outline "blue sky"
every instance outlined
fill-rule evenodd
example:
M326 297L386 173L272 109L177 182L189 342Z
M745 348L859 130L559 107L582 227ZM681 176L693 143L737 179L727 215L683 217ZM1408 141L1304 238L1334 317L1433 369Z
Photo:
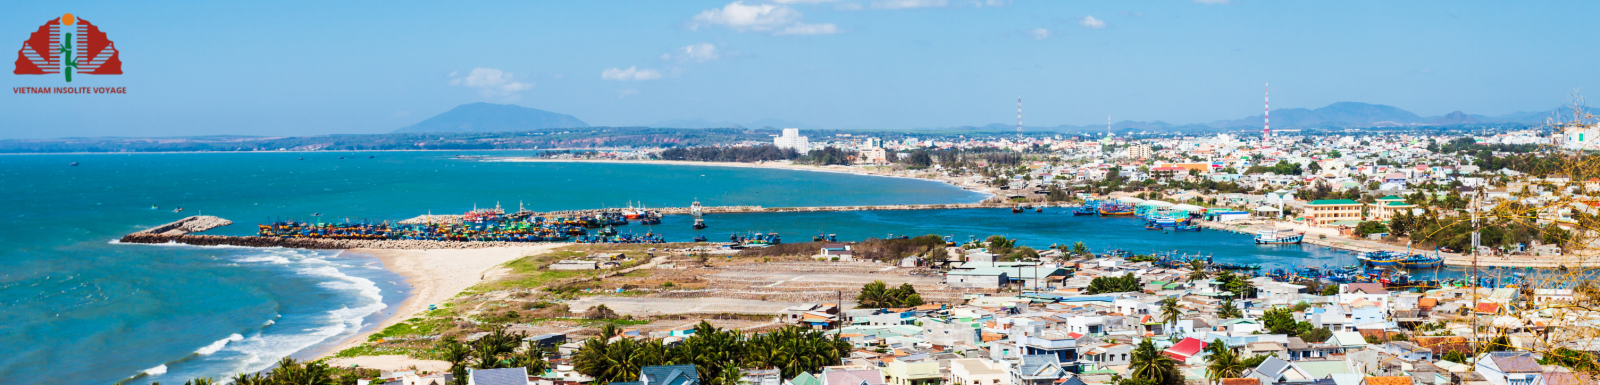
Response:
M0 39L17 48L37 26L68 11L99 26L119 48L124 76L76 76L71 86L123 86L128 95L20 95L6 92L0 98L0 138L44 138L74 136L281 135L389 132L467 102L510 103L570 114L594 125L642 125L670 119L701 119L746 123L769 117L830 128L897 129L1015 122L1015 97L1022 94L1027 125L1096 124L1112 119L1198 123L1260 114L1263 83L1272 83L1274 108L1317 108L1340 100L1388 104L1426 116L1456 111L1490 115L1551 109L1563 103L1574 89L1593 89L1596 84L1596 2L1170 0L1166 1L750 0L742 1L278 2L29 2L10 5L0 16ZM67 86L60 77L4 74L4 86Z

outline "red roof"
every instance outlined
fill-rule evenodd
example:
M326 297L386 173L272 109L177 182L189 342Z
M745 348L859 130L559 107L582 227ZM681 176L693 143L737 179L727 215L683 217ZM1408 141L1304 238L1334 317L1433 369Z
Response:
M1497 314L1499 311L1500 305L1496 303L1479 303L1477 306L1477 312L1487 314Z
M1205 347L1206 343L1198 339L1192 338L1186 338L1162 352L1173 358L1181 361L1202 351Z

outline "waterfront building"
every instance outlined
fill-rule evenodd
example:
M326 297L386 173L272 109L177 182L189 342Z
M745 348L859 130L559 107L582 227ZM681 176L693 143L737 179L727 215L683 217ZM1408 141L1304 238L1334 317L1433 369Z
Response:
M1332 200L1318 200L1307 203L1305 216L1312 225L1327 226L1339 221L1358 221L1362 219L1361 212L1362 204L1356 201L1347 199L1336 199Z
M1369 207L1368 212L1373 220L1388 220L1402 212L1413 210L1417 206L1406 203L1404 199L1393 195L1389 195L1378 199Z
M808 138L799 134L799 129L795 128L783 128L781 136L774 138L774 145L780 148L789 149L793 149L803 154L809 152L810 146Z

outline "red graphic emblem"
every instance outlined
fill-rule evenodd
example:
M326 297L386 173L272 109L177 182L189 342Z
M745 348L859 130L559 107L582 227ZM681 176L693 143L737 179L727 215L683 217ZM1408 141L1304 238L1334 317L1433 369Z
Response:
M26 75L38 75L64 73L69 83L73 73L95 75L122 75L121 63L114 45L98 27L69 13L47 22L30 35L19 51L13 74Z

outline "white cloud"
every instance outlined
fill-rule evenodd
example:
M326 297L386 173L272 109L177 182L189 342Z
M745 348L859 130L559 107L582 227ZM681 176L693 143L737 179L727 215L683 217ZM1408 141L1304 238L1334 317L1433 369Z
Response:
M635 89L623 89L618 91L618 98L620 99L635 95L639 93L639 91Z
M514 99L521 97L516 93L534 88L534 83L530 82L525 83L516 81L513 74L496 69L479 67L474 69L464 78L452 78L448 83L453 86L464 86L478 89L483 96L492 98L499 97L505 97ZM452 72L449 76L454 77L458 72Z
M1092 16L1085 16L1079 20L1078 24L1084 27L1094 29L1100 29L1106 26L1105 22Z
M837 1L839 0L773 0L773 2L781 4L811 4L824 3Z
M1229 0L1194 0L1195 3L1211 5L1220 5L1229 4L1233 1Z
M716 45L708 42L704 42L684 47L665 54L661 55L661 59L666 60L675 60L681 62L693 61L696 62L705 62L719 59L721 55Z
M1030 35L1036 39L1042 40L1047 38L1051 36L1051 31L1047 29L1043 28L1036 28L1029 31Z
M742 32L747 31L770 31L779 29L795 22L800 18L801 14L787 6L766 4L756 5L746 5L741 1L735 1L719 9L706 10L694 16L690 29L694 31L704 25L719 25Z
M947 0L876 0L871 3L873 9L907 9L914 8L941 7L948 5Z
M861 4L852 2L848 2L846 3L841 3L834 6L835 10L848 11L853 11L865 9Z
M607 80L628 81L632 80L635 81L652 80L661 78L662 76L660 72L654 69L638 69L633 65L626 69L612 68L607 69L602 72L602 79Z
M971 2L973 6L978 8L985 7L1000 7L1010 5L1011 1L1009 0L975 0Z
M797 23L775 33L777 35L809 35L832 34L837 33L837 29L836 25L829 23L817 24Z

